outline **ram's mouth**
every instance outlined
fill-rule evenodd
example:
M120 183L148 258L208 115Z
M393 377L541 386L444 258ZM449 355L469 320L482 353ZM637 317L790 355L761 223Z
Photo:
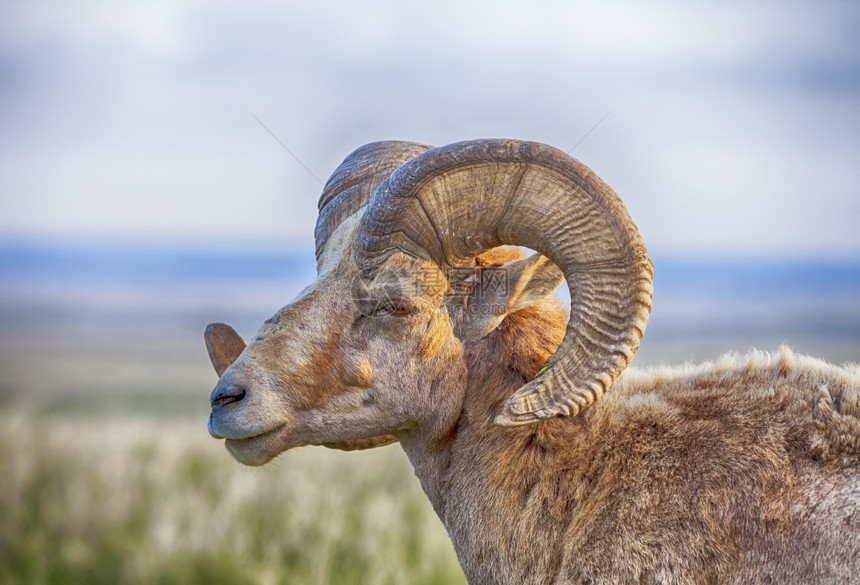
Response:
M274 428L251 436L235 438L225 438L225 446L230 454L240 463L251 466L263 465L278 455L284 450L282 436L286 426L284 423Z

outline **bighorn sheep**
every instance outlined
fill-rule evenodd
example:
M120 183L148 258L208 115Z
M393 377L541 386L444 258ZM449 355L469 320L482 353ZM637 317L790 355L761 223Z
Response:
M475 584L650 583L860 583L860 371L790 354L759 354L700 367L622 374L638 347L652 303L652 265L637 230L617 195L584 165L547 145L509 140L479 140L438 148L403 142L370 143L349 155L325 185L315 230L318 280L266 322L248 347L227 325L208 327L207 344L220 381L211 393L210 431L239 462L260 466L287 449L308 444L356 450L399 441L451 539L468 581ZM553 291L566 278L571 294L569 318L555 300ZM529 258L509 244L539 251Z

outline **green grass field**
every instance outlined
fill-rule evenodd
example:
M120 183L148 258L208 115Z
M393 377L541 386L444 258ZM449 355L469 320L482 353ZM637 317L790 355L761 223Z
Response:
M412 470L397 446L371 452L344 454L309 447L287 454L263 469L246 469L231 461L219 443L207 437L202 424L175 419L168 425L130 416L90 417L53 415L36 417L18 412L4 412L0 422L0 583L149 584L153 583L442 584L464 582L444 530L412 476Z
M83 356L18 356L0 361L4 378L0 419L0 584L331 584L456 584L465 582L445 530L433 512L401 450L396 445L365 452L343 453L322 448L304 448L286 453L264 468L246 468L233 461L220 442L209 437L205 427L207 394L215 379L204 359L147 358L138 362L113 356L99 361Z

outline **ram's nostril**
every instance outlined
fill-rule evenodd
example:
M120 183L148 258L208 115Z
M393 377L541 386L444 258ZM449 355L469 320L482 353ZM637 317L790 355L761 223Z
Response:
M219 383L213 390L210 396L210 403L212 408L225 405L243 400L246 395L246 388L233 383Z

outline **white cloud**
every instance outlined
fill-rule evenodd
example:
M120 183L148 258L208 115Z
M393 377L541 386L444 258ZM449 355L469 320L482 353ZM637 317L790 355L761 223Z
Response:
M668 2L400 3L378 1L301 3L152 2L148 3L5 3L0 37L0 234L133 236L137 238L275 240L310 246L319 185L248 113L252 112L323 180L350 150L367 141L395 137L439 144L476 136L506 136L541 140L569 150L608 112L612 112L573 152L620 191L652 248L667 252L787 253L812 249L822 253L859 253L857 160L860 153L860 65L852 30L860 12L850 4L780 2L697 4Z

